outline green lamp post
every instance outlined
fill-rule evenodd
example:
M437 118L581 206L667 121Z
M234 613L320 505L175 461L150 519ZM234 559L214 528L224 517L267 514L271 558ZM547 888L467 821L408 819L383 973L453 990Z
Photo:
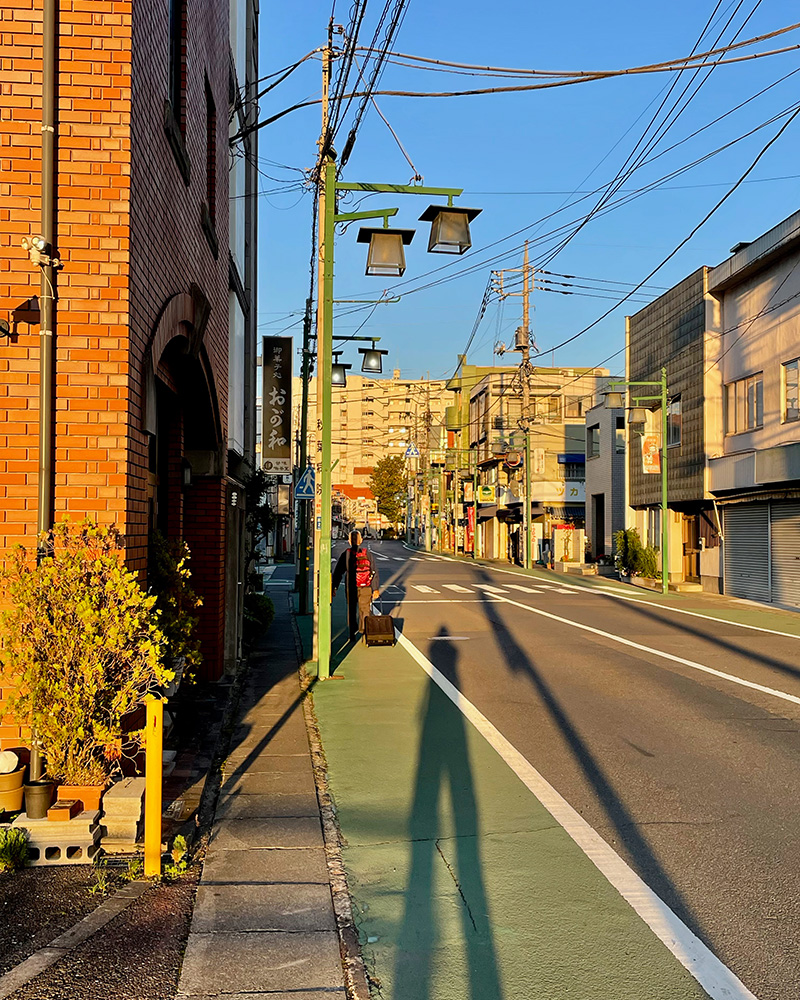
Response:
M329 153L323 162L321 182L324 189L323 235L321 249L322 262L321 337L318 375L321 389L320 476L321 493L318 517L319 549L316 556L319 569L317 629L317 675L321 680L330 677L332 584L331 575L332 550L331 533L332 498L332 369L334 245L336 223L382 219L383 227L361 229L357 241L369 243L366 274L400 277L405 271L405 248L413 237L413 230L389 228L388 220L398 213L396 208L362 212L336 213L336 193L344 191L447 197L447 206L430 206L423 215L423 221L431 221L430 252L463 254L470 246L469 222L479 213L480 209L465 209L453 206L453 199L462 193L461 189L437 188L421 186L342 182L337 181L335 158Z
M667 371L665 367L661 369L661 378L657 381L616 381L608 383L605 395L605 405L609 408L625 408L625 389L659 388L658 395L634 395L633 400L634 406L629 407L630 424L643 423L646 418L646 408L639 404L660 401L661 411L661 449L660 462L661 484L661 535L662 593L667 595L669 580L669 536L668 503L668 470L667 447L668 423L668 400Z

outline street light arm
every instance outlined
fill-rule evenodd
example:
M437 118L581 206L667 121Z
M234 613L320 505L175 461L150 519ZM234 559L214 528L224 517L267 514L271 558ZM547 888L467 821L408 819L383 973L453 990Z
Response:
M337 214L334 217L334 223L348 222L381 218L385 221L399 212L397 208L380 210Z
M426 186L387 184L336 181L336 191L355 191L379 193L394 193L433 196L443 196L449 198L458 197L463 193L463 189L430 187Z

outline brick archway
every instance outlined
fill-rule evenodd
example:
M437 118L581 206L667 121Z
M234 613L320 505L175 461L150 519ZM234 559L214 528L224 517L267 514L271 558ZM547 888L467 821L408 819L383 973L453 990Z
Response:
M169 538L186 540L191 552L192 585L203 599L198 628L204 659L199 676L212 681L220 677L223 669L226 514L226 489L224 440L215 376L202 339L211 309L199 286L193 285L188 293L179 293L168 300L159 317L148 350L143 427L150 441L150 530L157 529Z

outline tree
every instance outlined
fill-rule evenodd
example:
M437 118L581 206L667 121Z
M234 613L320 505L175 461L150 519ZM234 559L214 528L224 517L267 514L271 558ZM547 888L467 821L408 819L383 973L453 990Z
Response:
M374 467L370 482L370 487L377 501L378 512L387 518L392 524L396 524L403 519L407 501L407 479L404 462L402 458L396 456L382 458Z

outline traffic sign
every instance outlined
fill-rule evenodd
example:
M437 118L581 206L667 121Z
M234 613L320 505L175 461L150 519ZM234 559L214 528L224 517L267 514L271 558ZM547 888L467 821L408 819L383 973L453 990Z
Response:
M405 454L405 458L420 458L420 453L415 443L412 442L407 448Z
M299 479L296 485L294 495L296 500L312 500L315 496L315 474L312 466L308 466Z

